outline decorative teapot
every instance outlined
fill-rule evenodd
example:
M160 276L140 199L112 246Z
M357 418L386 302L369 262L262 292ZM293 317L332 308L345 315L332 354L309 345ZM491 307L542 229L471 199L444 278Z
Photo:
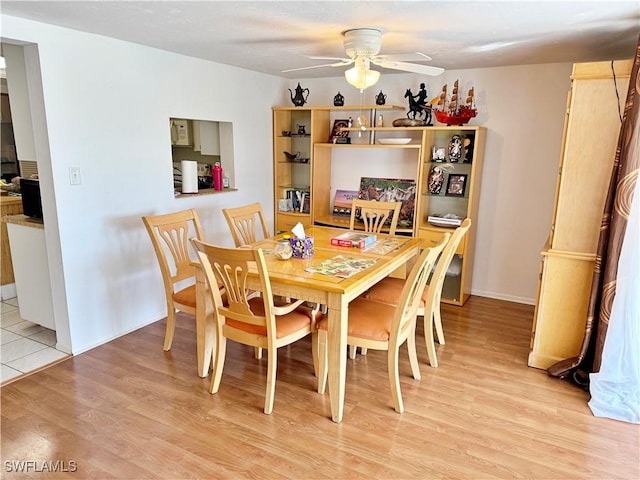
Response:
M302 106L306 103L309 93L309 89L301 87L299 82L295 90L295 96L293 91L289 88L292 103L296 106Z
M386 101L387 95L380 91L381 92L377 95L375 100L377 105L384 105Z
M334 106L344 106L344 97L338 90L338 92L334 97L333 102Z

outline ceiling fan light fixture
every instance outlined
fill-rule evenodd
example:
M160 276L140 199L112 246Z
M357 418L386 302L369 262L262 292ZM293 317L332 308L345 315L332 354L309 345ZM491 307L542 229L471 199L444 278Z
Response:
M365 89L376 84L380 77L380 72L375 70L364 68L361 65L357 65L352 68L345 71L345 78L349 84L361 90Z

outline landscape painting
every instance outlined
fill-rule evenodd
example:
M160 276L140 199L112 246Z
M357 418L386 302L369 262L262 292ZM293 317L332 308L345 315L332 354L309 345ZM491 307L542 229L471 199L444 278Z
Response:
M416 197L416 182L412 179L396 179L380 178L362 177L361 180L358 198L366 200L383 201L394 202L399 200L402 204L398 223L398 227L407 228L413 228Z

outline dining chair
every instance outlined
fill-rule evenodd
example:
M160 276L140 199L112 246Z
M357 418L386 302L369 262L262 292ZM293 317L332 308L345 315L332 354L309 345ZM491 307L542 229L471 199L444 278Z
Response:
M389 234L394 235L396 231L397 225L402 204L401 202L389 202L357 199L356 197L352 202L350 222L350 230L355 230L355 224L358 217L364 222L364 231L368 233L380 233L386 222L390 219L389 230ZM349 358L354 359L356 355L356 347L349 344ZM366 348L361 348L361 354L366 355Z
M441 295L446 275L459 244L471 226L471 219L465 219L460 226L455 229L436 264L435 269L428 284L425 288L422 297L422 301L417 312L417 316L424 316L424 330L426 346L430 365L434 368L438 366L433 331L435 325L438 343L445 344L440 307ZM373 301L394 305L398 304L403 287L404 280L400 279L387 277L379 282L364 294L364 298Z
M387 202L358 199L353 199L352 204L350 222L350 230L354 230L358 212L364 224L364 231L370 233L380 233L386 222L390 219L389 230L389 234L394 235L396 231L397 225L402 204L401 202Z
M245 206L221 209L229 227L236 247L251 244L260 239L256 237L257 230L257 224L259 223L261 227L263 238L267 238L270 236L268 231L266 219L260 203L256 202Z
M434 263L448 241L448 234L439 244L423 250L410 272L403 287L397 306L368 300L361 295L348 304L347 344L378 350L386 350L388 370L394 408L399 414L404 410L400 387L399 370L399 349L406 341L413 378L419 381L420 373L416 351L415 334L417 311L421 300L421 296ZM327 379L327 350L328 320L323 318L318 321L317 348L319 365L318 376L318 393L324 393Z
M315 374L318 367L316 324L317 308L313 309L303 306L303 301L299 300L287 304L275 305L264 255L262 249L246 248L230 248L215 246L193 238L193 243L203 267L208 285L223 285L228 299L223 303L219 288L210 288L216 321L216 343L210 392L214 394L219 391L225 358L227 339L256 348L267 349L267 375L264 414L272 414L274 403L277 366L277 349L290 344L312 333L312 355ZM246 288L248 276L256 273L256 268L260 283L260 290L250 290Z
M164 286L167 309L167 322L163 350L170 351L175 329L175 319L176 311L181 311L195 317L196 311L195 268L189 252L189 238L194 237L202 240L203 234L201 225L195 208L173 213L143 216L142 220L151 239L160 267ZM192 281L193 283L185 287L183 282ZM182 288L178 289L177 284L181 284Z

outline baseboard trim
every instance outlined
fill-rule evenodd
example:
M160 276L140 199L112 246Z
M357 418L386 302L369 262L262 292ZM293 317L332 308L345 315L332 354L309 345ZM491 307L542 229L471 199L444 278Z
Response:
M501 300L510 301L516 303L531 305L535 305L535 299L531 298L508 295L492 292L477 290L472 289L471 294L472 295L491 298Z
M2 301L13 298L17 297L16 283L12 283L10 284L2 285L0 289L0 298Z

